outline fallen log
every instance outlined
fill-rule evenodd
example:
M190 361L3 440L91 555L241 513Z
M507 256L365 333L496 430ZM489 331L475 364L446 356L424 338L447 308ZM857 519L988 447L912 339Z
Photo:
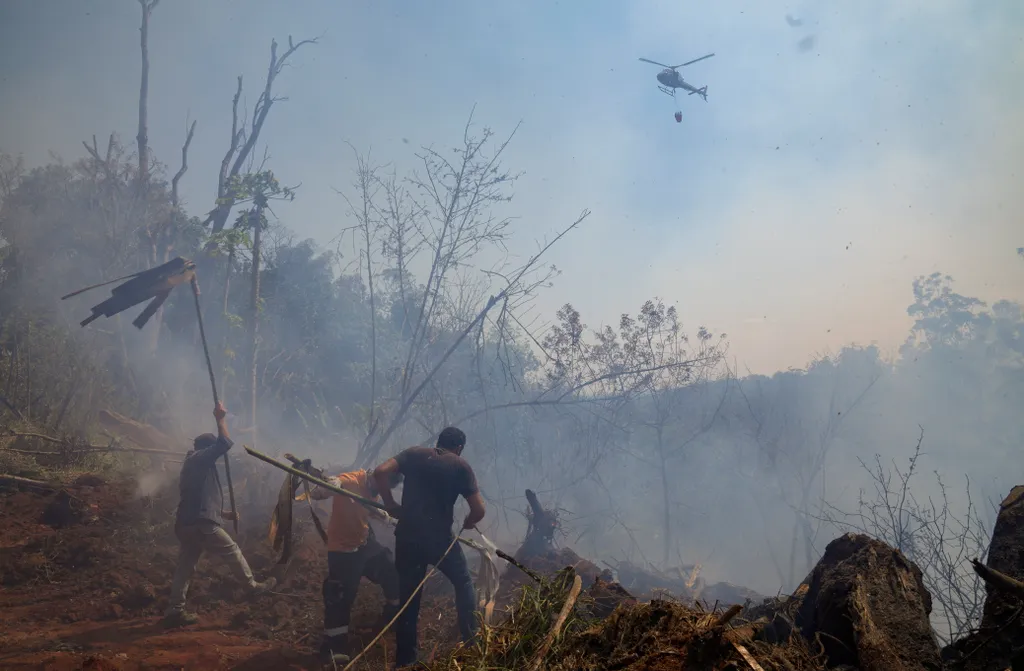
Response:
M177 451L141 448L132 448L116 446L97 446L90 445L78 448L73 448L72 451L82 453L108 453L115 452L160 455L184 457L186 453ZM54 451L43 451L25 450L10 448L0 448L0 450L19 454L37 456L61 456L67 453Z
M29 487L33 487L50 491L56 489L56 486L46 482L7 474L0 474L0 483L6 483Z
M15 437L34 438L57 444L61 444L65 442L65 440L33 432L18 432L12 430L8 432L3 437L17 438Z
M109 410L100 410L97 417L100 424L108 430L144 448L168 449L173 446L182 444L181 440L177 440L160 430L148 424L142 423Z
M971 560L972 566L974 570L985 582L988 586L994 590L1002 592L1024 601L1024 583L987 567L976 558Z
M29 438L41 440L52 444L63 445L71 445L75 451L86 452L130 452L150 454L161 454L177 456L182 456L186 453L179 450L158 449L141 447L137 448L132 448L115 445L96 445L84 443L78 446L66 438L59 438L35 432L21 432L12 430L1 436L0 438ZM23 450L10 448L4 448L11 452L30 455L50 455L61 454L57 452ZM134 421L121 418L129 422Z

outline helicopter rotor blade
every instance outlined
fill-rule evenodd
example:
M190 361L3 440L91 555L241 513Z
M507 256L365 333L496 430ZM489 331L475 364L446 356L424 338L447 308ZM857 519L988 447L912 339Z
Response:
M695 63L706 59L716 55L713 53L707 55L676 66L671 66L671 69L674 69L690 65Z
M670 68L670 66L647 59L643 58L641 58L638 60L645 62L657 65L666 68Z

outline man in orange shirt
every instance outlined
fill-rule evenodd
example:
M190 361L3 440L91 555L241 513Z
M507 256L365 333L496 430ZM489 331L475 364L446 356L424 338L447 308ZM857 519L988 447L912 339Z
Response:
M352 653L348 635L351 609L355 601L361 578L365 577L382 587L386 601L382 618L388 621L397 613L399 602L398 578L390 550L378 543L369 524L369 514L386 519L385 515L371 509L348 497L317 487L310 492L312 498L318 500L332 498L332 509L327 531L328 575L323 584L324 612L324 636L319 652L326 664L348 662ZM355 470L332 478L332 484L352 493L371 500L377 500L379 496L373 476L365 470ZM395 478L394 487L401 479Z

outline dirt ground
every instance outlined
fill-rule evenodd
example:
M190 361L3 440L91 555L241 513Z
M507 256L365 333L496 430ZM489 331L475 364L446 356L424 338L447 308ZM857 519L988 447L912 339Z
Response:
M324 547L318 537L306 532L282 581L271 594L246 601L242 588L223 565L204 557L189 592L189 607L201 617L200 623L184 629L168 630L159 625L178 553L173 530L173 512L178 498L173 492L154 498L134 498L134 483L105 483L88 475L66 489L67 495L4 491L0 497L0 668L53 670L216 669L261 670L320 669L314 655L322 625L321 585L326 564ZM443 616L454 608L446 589L435 586L425 592L420 620L422 652L428 653L448 647L454 639L454 618ZM255 519L241 534L241 545L258 579L271 573L275 559L266 540L266 520ZM379 588L365 582L353 614L353 630L367 643L373 638L382 602ZM389 633L358 668L385 669L393 650L393 636Z
M0 491L0 669L95 670L175 669L282 671L321 668L315 656L322 627L321 587L326 568L325 548L300 507L295 512L299 539L288 567L277 566L267 538L269 506L243 506L240 544L258 578L276 574L280 582L272 593L249 599L224 564L204 557L189 592L189 608L200 616L200 623L183 629L166 630L160 623L179 549L172 528L178 493L172 490L150 497L136 497L136 482L107 482L87 474L58 492ZM733 621L728 632L714 623L718 615L677 602L638 603L618 585L606 585L597 566L564 548L525 561L535 570L550 575L568 566L583 579L591 604L585 629L568 632L548 661L550 668L656 670L698 668L718 671L747 668L751 654L766 671L798 671L823 668L816 631L806 638L775 631L777 622L761 627ZM837 583L837 599L816 597L817 612L831 613L844 606L845 584L864 585L875 623L898 638L909 632L910 615L891 616L875 602L906 599L893 583L882 559L852 565L853 577L821 567ZM452 589L438 574L425 585L420 621L421 654L438 669L458 669L463 651L451 656L456 637ZM379 588L364 582L354 609L352 625L356 638L365 644L375 636L383 600ZM360 670L389 668L395 644L390 632L357 665ZM523 612L492 633L514 653L530 611ZM517 597L511 592L529 580L516 570L504 574L498 604L507 605ZM908 601L923 630L927 627L927 606ZM939 652L910 655L922 669ZM894 563L893 551L882 545L871 554ZM537 631L547 632L549 613L537 611ZM750 617L766 615L753 606ZM255 500L251 490L240 501Z

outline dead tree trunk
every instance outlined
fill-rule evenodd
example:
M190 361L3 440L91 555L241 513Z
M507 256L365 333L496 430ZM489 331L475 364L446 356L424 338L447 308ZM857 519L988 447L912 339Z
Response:
M257 203L253 210L253 237L250 306L250 349L249 366L250 408L250 425L252 429L252 441L255 446L257 438L257 399L258 395L257 384L258 327L259 319L260 277L260 264L262 249L262 240L261 231L262 227L263 207L262 203Z
M672 542L672 530L670 484L667 471L667 462L664 443L664 429L662 424L657 427L657 446L661 470L660 479L662 487L663 522L663 566L668 567L671 560Z
M149 21L152 11L160 0L138 0L142 10L140 32L141 72L138 105L138 126L136 139L138 148L138 166L136 196L145 213L151 163L148 141L148 101L150 61L148 47ZM150 267L156 266L166 261L169 257L161 260L157 242L158 232L150 229ZM158 346L163 310L161 305L156 314L156 324L151 330L150 350L155 353Z
M557 527L557 515L544 509L536 495L532 490L526 489L525 494L530 507L529 529L517 556L526 557L541 555L551 548L555 531Z
M1015 669L1024 662L1024 618L1020 617L1019 610L1024 607L1022 600L1011 588L986 583L986 597L979 631L945 648L942 653L953 669L972 671ZM1015 486L1002 503L993 531L985 567L1000 574L1015 581L1024 581L1024 486Z
M258 140L273 103L278 100L273 94L273 85L276 78L283 70L290 56L303 46L309 44L316 44L317 39L311 39L295 42L289 35L288 48L282 56L278 56L278 43L272 39L270 61L263 90L257 99L248 133L243 127L245 120L240 124L238 117L238 106L242 91L242 78L238 77L236 93L233 98L232 134L228 149L222 161L218 184L217 205L207 218L206 224L210 225L213 233L218 233L224 229L231 211L236 202L236 197L231 188L231 180L239 175Z
M229 315L230 282L235 258L235 247L232 241L229 246L223 283L222 306L222 327L223 331L221 342L222 372L222 393L225 398L229 397L227 384L231 377L229 373L230 360L227 353L230 340L231 321Z
M160 0L139 0L142 10L142 18L140 30L141 62L141 76L138 115L138 129L137 133L138 155L138 172L137 179L139 196L143 196L148 183L150 165L148 139L148 103L149 69L148 34L149 21L152 11Z

